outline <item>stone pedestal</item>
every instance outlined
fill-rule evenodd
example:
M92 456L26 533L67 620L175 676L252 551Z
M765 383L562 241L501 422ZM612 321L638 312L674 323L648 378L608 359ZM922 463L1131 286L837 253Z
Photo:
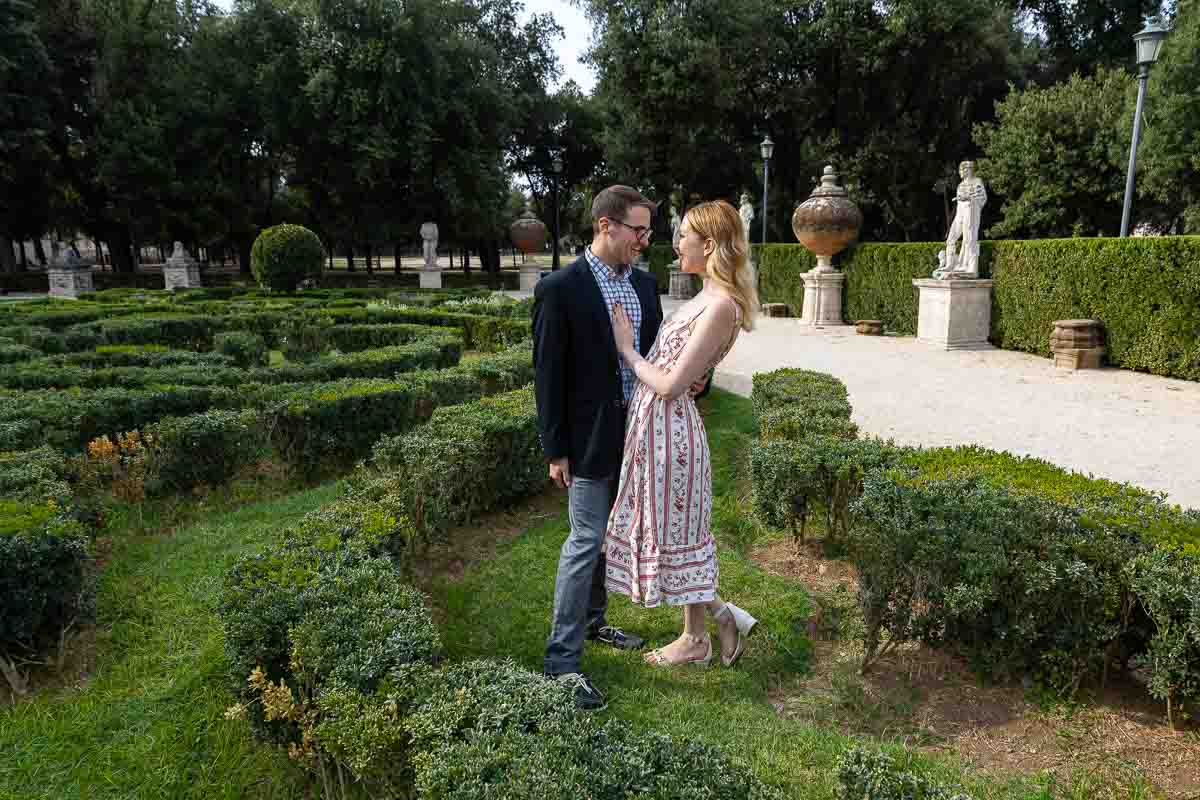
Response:
M201 288L201 280L198 262L187 253L180 242L175 242L173 253L167 260L163 268L164 288L170 292L178 289Z
M683 272L679 267L679 261L674 261L671 265L669 283L669 295L672 299L681 300L686 300L694 298L699 291L699 280L695 275Z
M419 272L419 287L422 289L441 289L443 285L442 282L442 274L440 269L424 269Z
M788 306L783 303L765 303L762 307L762 312L765 317L782 318L790 317L790 311Z
M1084 319L1060 320L1054 322L1055 329L1051 336L1050 346L1053 353L1056 367L1074 370L1100 368L1104 352L1104 340L1102 324L1098 320Z
M527 265L521 267L519 271L519 290L522 292L533 292L537 283L541 277L541 269L535 265Z
M53 266L48 269L49 293L50 297L77 299L80 295L95 291L91 270L90 266L71 267Z
M919 289L918 340L946 350L976 350L993 348L987 341L990 325L992 280L970 279L938 280L940 279L913 279L912 284Z
M844 274L833 269L831 265L831 256L818 256L818 267L800 276L804 286L803 308L800 323L806 326L823 327L844 326L842 315L842 291L845 278Z

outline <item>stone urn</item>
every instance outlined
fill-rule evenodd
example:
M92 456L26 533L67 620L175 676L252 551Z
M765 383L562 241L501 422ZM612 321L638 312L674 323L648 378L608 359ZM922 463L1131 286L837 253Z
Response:
M531 209L527 206L523 214L510 225L510 233L512 241L517 248L527 255L540 251L543 247L548 235L547 226L534 215Z
M847 190L839 185L832 166L827 165L824 169L820 182L808 199L798 206L793 214L792 223L793 232L799 242L818 257L818 271L832 271L831 257L846 248L857 236L862 224L862 214L856 205L849 199Z
M527 256L540 251L547 240L548 232L547 226L534 215L531 209L527 206L524 212L510 227L510 236L515 246ZM540 276L540 269L534 262L530 261L521 265L519 273L519 289L523 292L532 292Z
M839 185L832 166L826 165L820 182L808 199L796 208L792 221L793 232L800 243L817 256L817 266L800 277L805 285L801 325L819 328L830 327L842 327L842 291L845 275L832 267L832 256L844 249L856 238L862 223L862 215L856 205L849 199L847 190Z

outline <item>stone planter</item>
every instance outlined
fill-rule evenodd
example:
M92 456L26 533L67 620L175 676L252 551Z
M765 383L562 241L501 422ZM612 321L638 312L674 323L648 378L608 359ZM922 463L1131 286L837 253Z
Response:
M1086 319L1074 319L1054 321L1055 329L1051 336L1050 343L1056 367L1073 370L1100 368L1104 353L1104 337L1102 324L1098 320Z
M875 336L882 335L883 331L883 325L882 321L876 320L858 320L856 323L856 333L863 335L870 335Z

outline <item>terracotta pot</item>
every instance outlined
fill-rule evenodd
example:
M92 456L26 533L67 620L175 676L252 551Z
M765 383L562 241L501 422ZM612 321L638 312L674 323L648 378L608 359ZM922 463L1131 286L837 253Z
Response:
M846 248L857 236L862 224L862 215L857 207L848 197L848 192L838 184L832 166L826 166L819 185L805 202L796 208L792 220L793 231L798 241L817 256L831 256Z

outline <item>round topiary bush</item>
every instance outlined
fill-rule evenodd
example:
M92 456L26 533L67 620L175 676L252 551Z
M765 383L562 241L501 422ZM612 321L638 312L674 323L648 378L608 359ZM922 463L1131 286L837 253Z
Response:
M251 252L251 268L259 285L278 291L294 291L303 280L320 277L324 256L323 248L317 235L301 225L282 224L264 230L254 242Z

